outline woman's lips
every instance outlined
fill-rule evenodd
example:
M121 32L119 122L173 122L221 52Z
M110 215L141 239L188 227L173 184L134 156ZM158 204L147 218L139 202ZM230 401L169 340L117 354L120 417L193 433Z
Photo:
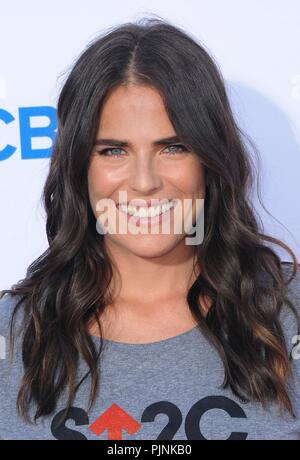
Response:
M119 211L123 214L127 216L129 222L135 225L153 225L164 221L170 218L173 211L177 203L177 200L174 205L169 209L165 212L153 217L149 216L150 217L144 217L134 216L129 214L125 211L118 207Z
M170 203L171 201L175 202L175 199L171 198L170 199L166 198L159 199L157 198L155 199L149 200L137 199L133 199L127 202L119 203L116 205L119 209L120 205L122 205L140 207L148 207L166 204Z

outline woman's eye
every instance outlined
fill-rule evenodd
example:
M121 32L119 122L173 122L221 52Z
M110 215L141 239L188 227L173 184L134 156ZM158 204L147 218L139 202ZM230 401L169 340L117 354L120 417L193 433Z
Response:
M97 152L101 155L112 157L117 157L124 156L119 153L124 149L118 148L106 148L99 151ZM165 148L168 149L173 149L170 151L166 153L173 155L174 154L185 152L189 151L188 150L183 144L180 144L176 145L171 145ZM178 149L181 149L181 151L178 151Z
M120 155L113 153L112 155L108 154L108 152L117 151L123 150L119 148L106 148L101 150L98 152L102 155L109 156L120 156Z
M178 144L176 145L171 145L167 147L169 149L170 148L174 149L172 148L178 149L178 148L182 150L178 152L178 150L170 150L172 151L168 153L174 154L179 153L186 152L189 150L184 146L186 145Z

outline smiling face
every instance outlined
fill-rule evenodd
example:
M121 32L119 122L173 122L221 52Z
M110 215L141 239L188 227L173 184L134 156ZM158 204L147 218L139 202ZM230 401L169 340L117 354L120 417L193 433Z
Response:
M143 224L119 210L118 203L126 201L129 205L131 200L141 199L147 201L157 199L166 201L174 199L181 204L184 211L183 200L188 200L192 205L191 211L194 223L196 214L195 198L205 198L205 181L204 168L198 156L177 139L169 139L164 145L156 141L176 137L176 133L165 109L161 96L154 87L133 84L126 86L120 86L113 90L106 99L101 111L96 139L105 139L105 143L95 145L91 155L88 173L88 188L90 203L96 218L101 217L96 204L101 200L109 199L114 208L112 215L116 215L116 230L121 222L125 223L126 233L105 233L105 244L111 244L142 257L158 257L184 243L186 235L184 231L180 234L175 233L173 221L178 218L172 208L166 215L170 222L170 232L163 232L162 222L154 217L151 224ZM134 228L142 230L133 233L129 230ZM127 142L120 146L115 140ZM125 192L125 200L121 196L118 192ZM181 219L185 219L183 211ZM127 221L131 222L126 226Z

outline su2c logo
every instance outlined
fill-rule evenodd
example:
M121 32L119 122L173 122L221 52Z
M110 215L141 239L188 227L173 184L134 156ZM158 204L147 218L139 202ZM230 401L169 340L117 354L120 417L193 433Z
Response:
M46 148L32 148L32 141L35 138L46 138L50 139L53 145L55 139L57 127L57 121L56 108L49 106L37 106L33 107L21 107L18 111L21 159L37 159L50 157L52 152L52 147ZM6 160L15 153L16 147L8 143L4 147L0 149L0 160ZM0 108L0 121L7 125L15 121L15 117L11 113L4 109ZM46 118L47 122L43 122L41 126L32 126L31 118L41 117ZM37 120L35 120L35 125Z
M51 431L54 437L59 440L83 440L88 439L80 432L69 428L64 425L66 421L72 419L77 426L89 425L89 428L97 437L107 429L108 435L108 440L122 440L122 430L126 430L131 435L135 434L141 427L143 423L149 423L154 421L156 416L162 413L167 415L169 419L168 423L158 435L156 440L172 440L182 423L182 414L179 408L175 404L168 401L158 401L148 406L143 412L141 418L141 423L138 422L116 404L112 404L107 410L90 425L89 417L86 411L77 407L71 407L67 417L63 423L59 422L64 411L63 409L55 415L51 424ZM222 396L208 396L196 402L189 411L184 422L185 433L188 440L207 440L201 432L200 427L200 421L202 416L208 411L212 409L220 409L224 411L232 418L247 418L246 414L240 406L234 401L229 398ZM232 431L227 440L246 440L248 433L240 431Z

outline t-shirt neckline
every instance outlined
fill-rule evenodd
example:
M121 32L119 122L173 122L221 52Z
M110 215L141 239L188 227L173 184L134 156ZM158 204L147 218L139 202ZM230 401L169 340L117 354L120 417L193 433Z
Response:
M136 349L155 348L161 346L167 345L187 337L188 336L193 334L199 329L198 324L192 328L186 331L171 337L161 340L153 342L141 343L131 343L115 341L102 338L103 345L108 345L113 348ZM100 342L100 337L96 335L90 335L96 342Z

